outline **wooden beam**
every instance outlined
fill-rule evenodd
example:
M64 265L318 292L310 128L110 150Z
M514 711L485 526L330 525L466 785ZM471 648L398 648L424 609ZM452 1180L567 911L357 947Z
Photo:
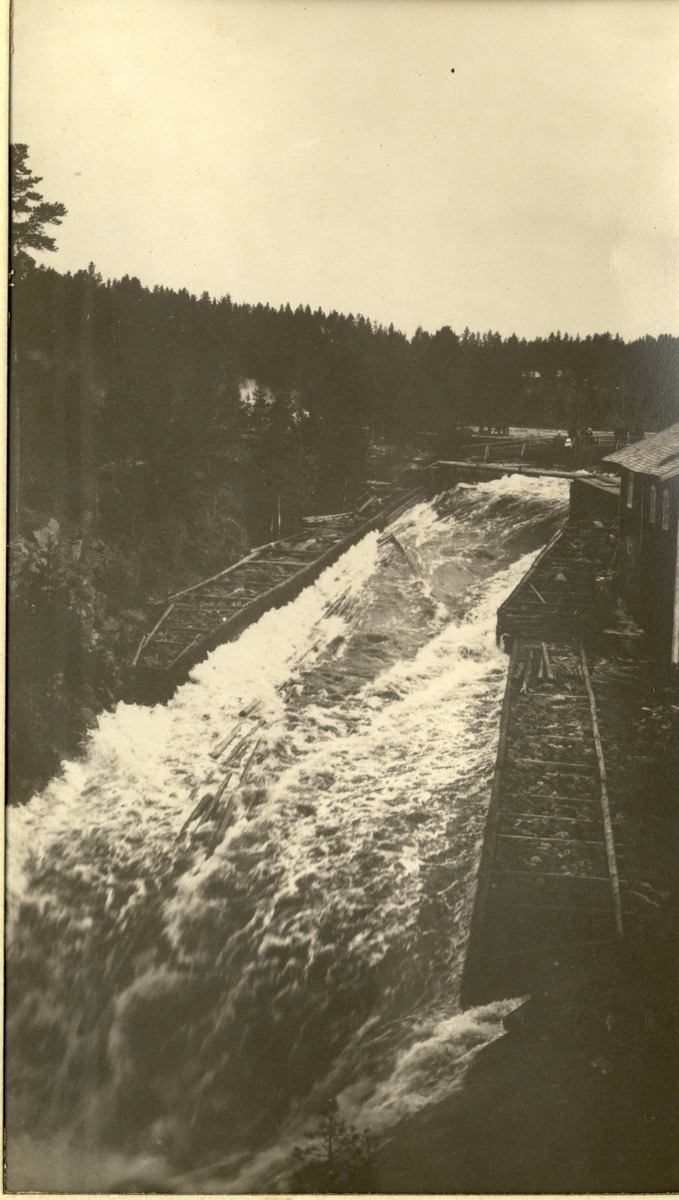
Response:
M504 474L519 474L537 477L543 476L566 479L579 479L588 478L579 472L566 470L544 469L537 467L527 466L517 463L504 463L500 462L494 463L473 462L464 460L439 460L424 469L430 470L441 467L448 467L478 471L500 472Z
M513 869L501 867L495 867L493 871L494 876L513 878L520 878L531 879L544 878L555 879L569 883L575 881L579 883L587 883L610 884L610 878L601 876L576 874L569 872L565 872Z
M156 624L150 632L142 638L131 664L132 668L136 666L141 652L153 637L161 625L169 615L174 608L174 604L170 604L166 609Z
M557 821L596 823L593 817L570 817L553 814L542 814L522 812L502 809L499 817L510 816L517 818L552 822Z
M212 576L169 596L168 599L172 600L176 599L180 596L187 594L229 574L244 564L254 559L265 550L269 548L290 540L290 537L269 542L255 548L250 554L239 560L222 571Z
M606 771L602 745L599 732L596 703L590 679L585 649L581 644L580 651L582 671L589 698L594 737L601 782L601 802L612 898L614 910L617 937L622 937L624 933L620 889L614 838L608 797Z
M498 616L505 611L510 602L518 595L523 588L526 582L530 581L541 563L546 556L563 535L565 531L567 522L564 522L540 552L525 575L498 609Z
M422 488L416 488L393 504L387 504L383 510L374 517L357 525L347 533L335 540L311 562L300 564L300 569L269 589L256 590L251 598L242 593L243 605L230 616L205 633L201 632L178 653L166 667L160 668L167 680L169 672L181 662L183 671L193 665L218 645L228 640L265 612L292 598L351 546L373 530L381 530L402 511L426 497ZM240 566L244 559L216 575L183 591L193 591L212 582ZM290 541L290 537L258 547L247 559L269 547Z
M562 838L542 835L538 833L526 834L520 834L500 832L497 838L504 839L528 841L534 844L537 842L545 842L557 845L575 845L596 846L605 851L606 847L605 842L601 840L596 841L578 838Z
M543 641L541 644L543 659L546 673L549 681L554 682L554 673L550 662L546 643Z
M519 643L517 639L511 649L501 713L496 763L486 821L485 835L477 875L477 886L471 922L467 953L465 959L461 992L462 1007L468 1007L467 999L474 986L474 976L480 971L483 953L485 915L493 869L494 858L497 841L499 809L504 766L506 755L513 678L519 653Z

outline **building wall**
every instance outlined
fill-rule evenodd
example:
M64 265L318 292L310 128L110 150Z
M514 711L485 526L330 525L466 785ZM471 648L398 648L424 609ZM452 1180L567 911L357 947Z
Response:
M615 522L618 515L619 503L618 495L614 490L610 490L590 484L585 477L572 479L570 487L570 497L569 512L571 519L576 520L598 519L604 522Z
M661 657L669 663L671 657L674 617L677 557L677 533L679 518L679 476L663 484L648 477L622 469L619 515L620 538L620 574L624 592L632 614L656 644Z

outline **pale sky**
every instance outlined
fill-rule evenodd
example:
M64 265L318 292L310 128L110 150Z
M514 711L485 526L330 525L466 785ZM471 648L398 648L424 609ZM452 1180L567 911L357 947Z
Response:
M664 0L15 0L11 140L26 143L45 198L65 202L69 214L56 234L60 252L43 258L58 270L76 270L93 261L105 279L136 274L142 281L254 303L303 305L359 314L413 333L416 327L489 330L529 337L559 329L574 335L608 331L626 337L679 331L679 3Z

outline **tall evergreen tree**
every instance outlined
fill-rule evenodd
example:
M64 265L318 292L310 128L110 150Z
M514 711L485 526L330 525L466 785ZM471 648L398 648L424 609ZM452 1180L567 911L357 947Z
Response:
M32 174L27 162L29 147L25 144L18 143L10 146L11 248L13 268L15 272L22 272L34 261L28 251L32 250L56 252L56 240L45 232L45 225L60 225L67 211L62 202L49 202L34 188L43 178Z

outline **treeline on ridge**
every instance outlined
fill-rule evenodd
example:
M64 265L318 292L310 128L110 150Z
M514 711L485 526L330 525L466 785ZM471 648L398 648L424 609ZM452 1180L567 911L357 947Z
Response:
M667 335L627 343L606 333L583 339L558 335L528 341L495 333L458 335L445 326L432 335L420 330L411 338L358 316L239 304L157 287L150 291L132 278L103 282L93 268L70 275L32 266L16 283L12 302L11 427L15 446L14 507L78 515L98 508L97 521L118 531L135 521L141 504L150 513L182 510L196 478L213 472L213 462L239 459L234 443L244 436L257 445L253 471L238 480L248 535L263 537L279 509L286 524L302 510L320 512L350 503L360 480L360 468L370 436L407 440L424 431L437 435L442 450L461 424L614 428L625 424L659 429L678 418L679 339ZM251 381L249 402L243 400L245 381Z

